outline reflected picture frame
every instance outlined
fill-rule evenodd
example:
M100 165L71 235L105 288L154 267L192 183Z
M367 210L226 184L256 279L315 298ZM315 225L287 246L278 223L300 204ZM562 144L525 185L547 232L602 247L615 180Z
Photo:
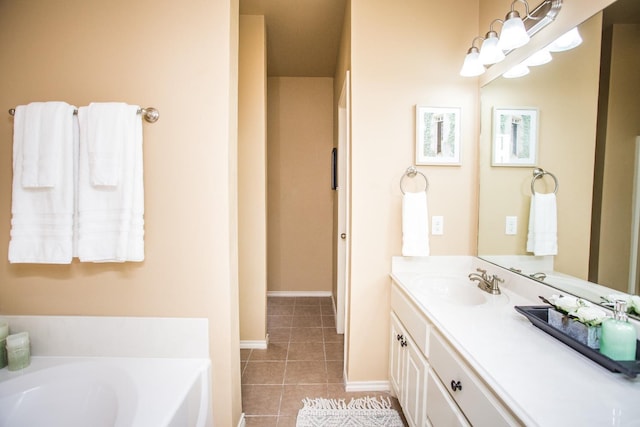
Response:
M416 165L461 165L460 119L461 113L461 109L456 107L435 107L416 105Z
M493 118L491 166L528 167L535 166L537 161L538 143L539 113L538 109L534 107L494 107Z

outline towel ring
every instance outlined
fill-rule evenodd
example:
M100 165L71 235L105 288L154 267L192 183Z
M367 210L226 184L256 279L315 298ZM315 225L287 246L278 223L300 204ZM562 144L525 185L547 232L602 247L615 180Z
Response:
M535 195L535 191L534 186L537 179L541 178L545 175L547 175L551 176L554 181L555 185L554 189L553 194L556 194L559 188L559 182L557 178L553 173L549 172L546 171L540 168L535 168L533 171L533 177L531 183L531 191L533 195Z
M412 166L406 169L406 171L401 178L400 183L400 190L404 196L405 192L403 188L403 181L405 177L414 178L417 174L421 175L424 179L425 183L425 187L424 191L426 192L427 191L429 187L429 183L427 177L421 172L416 169L416 167Z

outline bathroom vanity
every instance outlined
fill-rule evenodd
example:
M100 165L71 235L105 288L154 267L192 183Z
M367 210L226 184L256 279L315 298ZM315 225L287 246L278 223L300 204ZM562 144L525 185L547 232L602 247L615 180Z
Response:
M541 305L538 295L547 297L559 291L474 257L392 258L392 270L390 348L390 381L410 426L507 426L511 425L546 426L576 425L585 426L617 426L640 425L640 378L630 378L607 370L534 326L513 308L517 305ZM481 268L504 279L500 295L492 295L479 289L467 276Z

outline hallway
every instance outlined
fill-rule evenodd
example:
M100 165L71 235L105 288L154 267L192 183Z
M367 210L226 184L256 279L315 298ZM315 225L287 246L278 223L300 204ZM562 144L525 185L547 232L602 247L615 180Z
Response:
M343 399L349 401L352 397L373 396L390 396L383 392L345 392L343 382L343 361L344 335L337 334L335 328L335 318L330 297L269 297L267 307L267 325L269 336L269 348L265 350L249 349L241 349L242 390L243 411L246 417L247 427L257 426L264 427L295 427L297 411L302 407L301 399L319 397ZM392 398L394 408L401 412L397 400Z

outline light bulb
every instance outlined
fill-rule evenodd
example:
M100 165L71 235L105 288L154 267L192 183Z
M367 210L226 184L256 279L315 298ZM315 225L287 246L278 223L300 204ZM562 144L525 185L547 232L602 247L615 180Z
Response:
M480 75L485 72L485 68L482 64L479 59L479 53L477 47L471 47L466 56L462 67L460 73L461 76L466 77L472 77Z
M486 65L493 64L497 63L503 60L505 56L502 50L498 46L499 40L496 31L489 31L486 35L484 40L481 46L479 54L479 59L481 63Z
M582 43L582 39L578 31L577 26L572 29L558 38L547 47L548 50L552 52L559 52L569 50L574 48L578 46Z
M516 11L510 11L507 15L501 31L501 34L499 40L498 47L504 51L508 51L522 46L529 42L530 38L527 32L523 22L518 12Z

